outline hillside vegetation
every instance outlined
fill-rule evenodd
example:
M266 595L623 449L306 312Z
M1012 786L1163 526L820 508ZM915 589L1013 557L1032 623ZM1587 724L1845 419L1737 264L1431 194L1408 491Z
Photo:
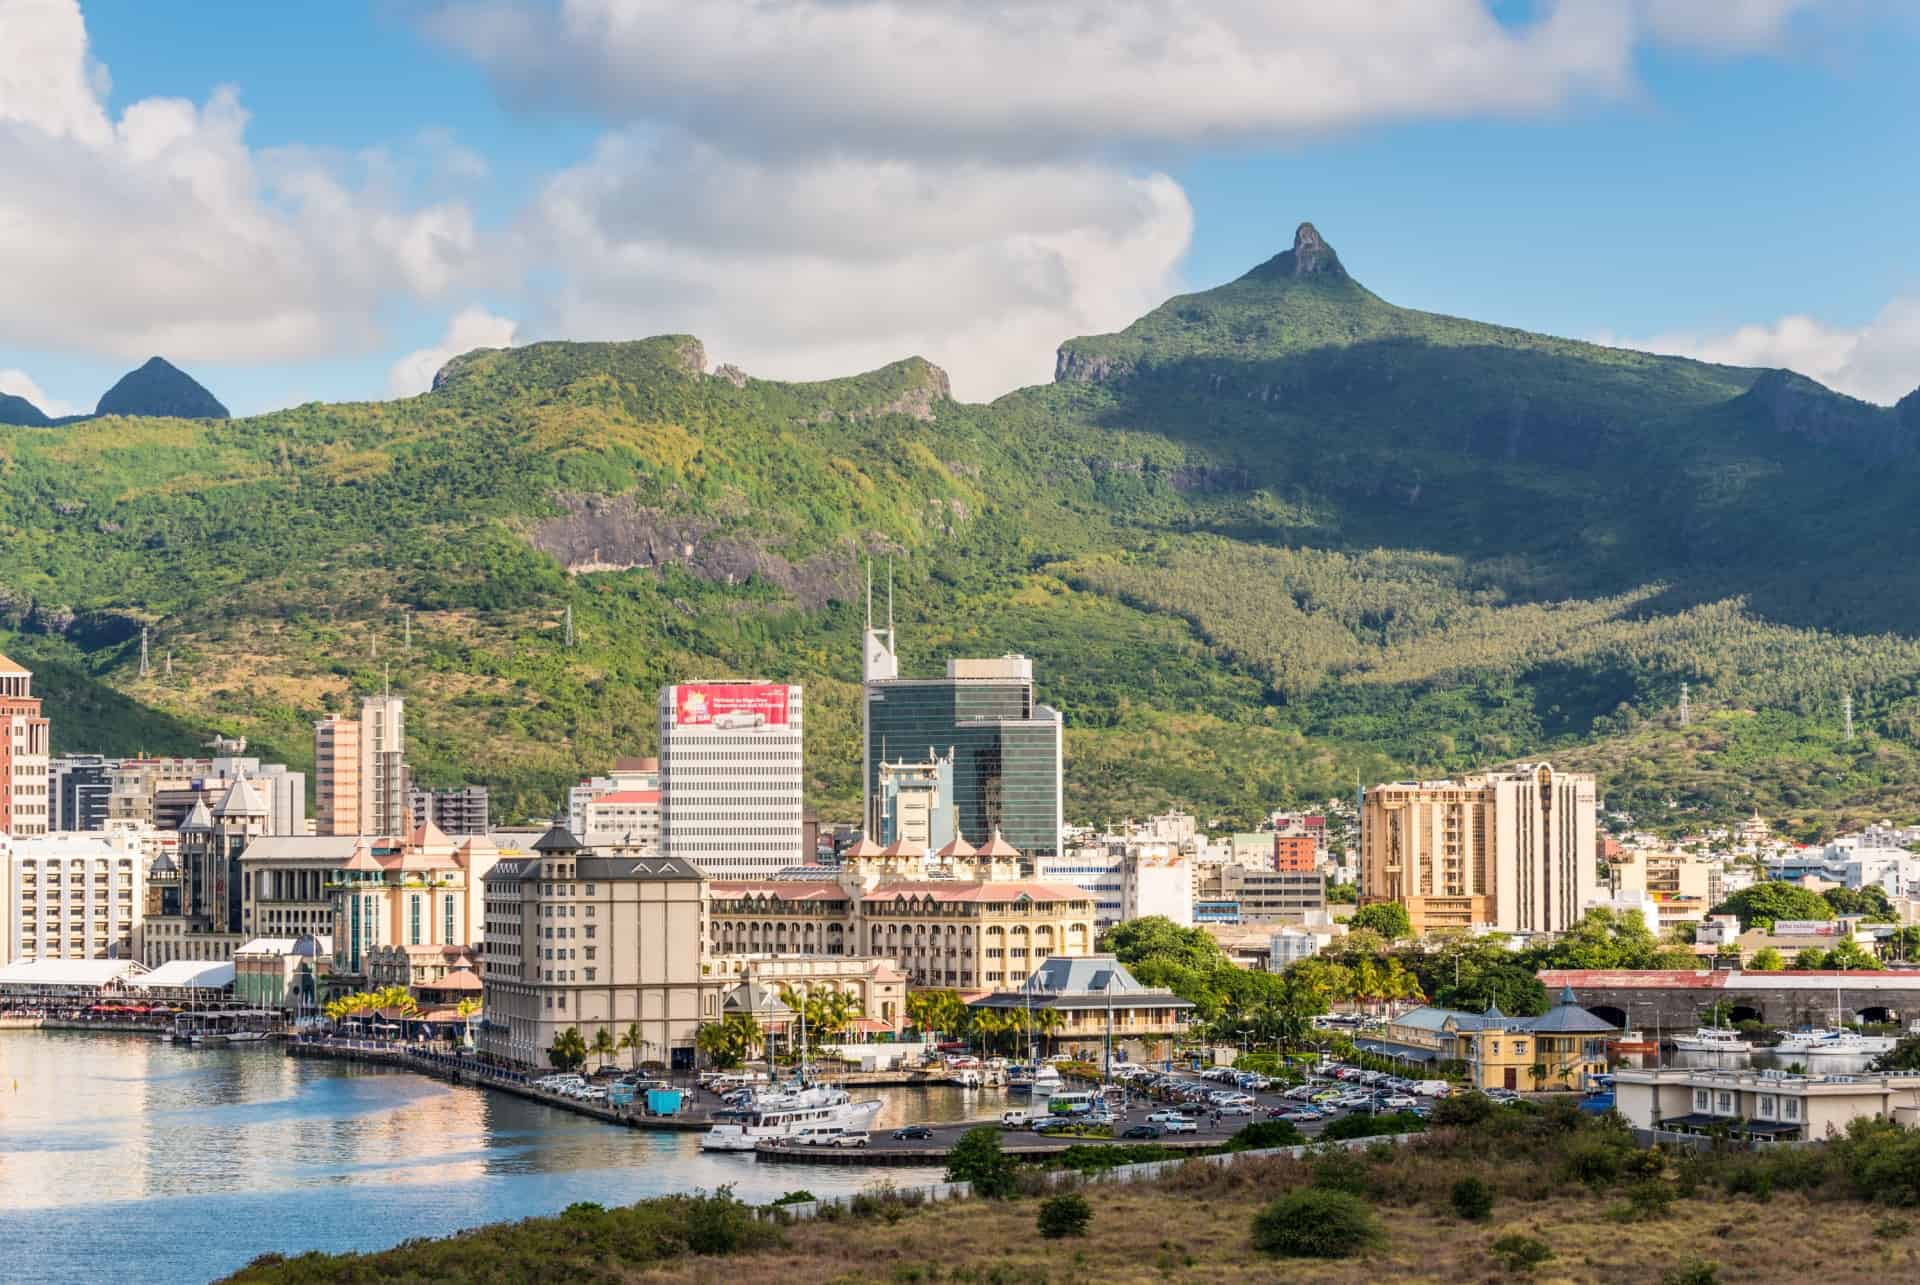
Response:
M1920 773L1920 614L1912 505L1920 396L1883 410L1792 377L1613 350L1394 307L1363 288L1309 227L1293 248L1223 288L1173 299L1123 332L1064 344L1056 382L979 406L952 402L941 371L917 357L851 379L788 384L715 369L692 337L474 352L449 363L428 395L389 403L305 406L245 420L105 418L52 427L0 427L0 649L48 671L59 748L183 750L217 726L298 763L310 758L308 723L387 681L409 699L417 776L492 784L507 818L554 808L568 779L652 747L654 690L664 681L741 673L809 684L809 795L829 819L856 812L858 637L865 560L891 561L907 672L936 672L947 655L1025 652L1069 724L1069 815L1099 821L1182 801L1207 817L1249 820L1266 804L1349 793L1359 780L1545 754L1597 768L1609 800L1671 825L1760 807L1807 819L1906 813ZM153 673L137 676L141 625L152 627ZM1840 735L1840 699L1856 696L1856 739ZM1681 682L1691 685L1693 727L1672 717Z

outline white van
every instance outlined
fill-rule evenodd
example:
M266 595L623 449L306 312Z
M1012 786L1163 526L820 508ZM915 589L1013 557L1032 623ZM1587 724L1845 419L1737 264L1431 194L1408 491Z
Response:
M1046 1110L1012 1109L1003 1112L1000 1118L1000 1124L1003 1129L1012 1130L1026 1129L1035 1121L1048 1118L1049 1114Z
M1434 1097L1446 1096L1450 1087L1447 1081L1441 1080L1422 1080L1414 1083L1413 1092L1421 1096Z

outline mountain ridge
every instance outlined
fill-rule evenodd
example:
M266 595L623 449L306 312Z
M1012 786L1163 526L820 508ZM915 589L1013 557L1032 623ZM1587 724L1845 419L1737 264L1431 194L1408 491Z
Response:
M895 564L906 666L935 672L946 655L1026 653L1069 725L1069 814L1087 820L1176 804L1246 823L1274 804L1349 793L1355 778L1437 774L1533 754L1596 767L1611 798L1658 817L1743 816L1754 806L1890 816L1920 791L1920 542L1908 514L1920 477L1904 439L1920 400L1869 408L1798 378L1620 350L1399 308L1367 292L1318 230L1303 224L1291 247L1222 286L1172 299L1119 333L1066 340L1067 376L980 404L954 402L943 371L916 357L841 379L789 383L717 366L694 336L478 350L451 359L425 395L393 402L306 406L240 420L122 420L0 433L0 520L25 536L0 579L0 644L72 676L68 690L106 711L90 728L214 724L303 763L312 719L390 681L410 699L422 782L487 782L511 817L556 806L568 782L601 760L651 749L654 687L693 674L752 674L809 684L808 799L827 816L858 806L858 593L869 558ZM174 657L171 674L137 674L140 627ZM1856 695L1856 741L1838 726L1840 693ZM1692 684L1694 723L1671 718L1680 682Z
M138 367L121 376L100 398L93 413L51 417L23 397L0 393L0 424L28 427L53 427L105 417L120 416L227 419L229 410L193 378L157 355Z

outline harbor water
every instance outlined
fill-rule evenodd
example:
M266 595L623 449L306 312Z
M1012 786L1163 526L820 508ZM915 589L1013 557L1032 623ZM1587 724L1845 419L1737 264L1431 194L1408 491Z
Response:
M651 1196L730 1186L743 1200L766 1200L800 1187L821 1195L855 1191L883 1180L903 1185L939 1180L939 1171L757 1163L751 1156L701 1153L698 1134L650 1132L614 1126L497 1092L337 1061L285 1057L277 1046L190 1050L148 1037L41 1031L0 1031L0 1234L7 1282L198 1282L233 1271L259 1254L381 1249L407 1239L558 1211L578 1200L615 1206ZM871 1091L887 1100L875 1129L917 1121L997 1117L1003 1099L992 1091L917 1088Z

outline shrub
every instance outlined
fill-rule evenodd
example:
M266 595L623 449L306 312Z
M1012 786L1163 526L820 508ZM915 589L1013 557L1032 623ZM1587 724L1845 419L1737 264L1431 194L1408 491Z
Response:
M1490 1252L1507 1271L1516 1273L1529 1272L1554 1256L1553 1248L1545 1240L1519 1233L1510 1233L1493 1241L1489 1248Z
M1254 1218L1252 1239L1255 1249L1273 1256L1329 1259L1350 1257L1382 1243L1385 1238L1369 1206L1358 1197L1344 1192L1306 1187L1271 1202Z
M1648 1179L1635 1184L1628 1192L1628 1207L1633 1217L1644 1220L1663 1216L1675 1201L1675 1192L1665 1183L1657 1179Z
M1622 1149L1608 1143L1596 1139L1580 1141L1568 1149L1562 1164L1567 1177L1596 1188L1608 1186L1617 1180L1620 1174L1624 1153Z
M946 1174L948 1182L970 1182L974 1194L989 1198L1005 1198L1014 1194L1017 1187L1014 1161L1002 1149L999 1131L991 1126L970 1129L958 1140L949 1156Z
M1050 1239L1085 1236L1093 1212L1087 1201L1078 1193L1068 1192L1051 1197L1042 1203L1037 1213L1037 1227L1042 1237Z
M684 1215L685 1243L689 1253L723 1255L769 1243L769 1235L778 1235L756 1219L750 1207L734 1197L730 1187L723 1187L712 1195L702 1194L687 1198Z
M1490 1117L1496 1109L1491 1100L1481 1093L1474 1091L1454 1095L1440 1100L1435 1104L1431 1118L1434 1125L1456 1127L1477 1125Z
M1152 1143L1120 1144L1105 1146L1071 1146L1052 1157L1052 1162L1059 1167L1083 1173L1101 1172L1123 1165L1160 1161L1177 1158L1181 1153L1171 1148Z
M771 1206L782 1206L814 1202L817 1198L814 1194L805 1189L797 1189L785 1193L771 1202Z
M1249 1123L1237 1131L1225 1144L1228 1151L1237 1151L1303 1145L1307 1140L1293 1123L1280 1120L1268 1120Z
M1625 1173L1631 1177L1643 1179L1655 1179L1663 1176L1666 1168L1665 1155L1656 1146L1643 1150L1637 1150L1628 1154L1622 1166Z
M1321 1189L1359 1195L1365 1194L1369 1186L1371 1174L1368 1166L1360 1157L1345 1149L1331 1148L1323 1151L1313 1160L1311 1186Z
M1410 1111L1390 1114L1355 1114L1344 1116L1330 1123L1319 1136L1329 1140L1339 1140L1425 1131L1426 1122Z
M1468 1176L1455 1182L1450 1191L1450 1203L1457 1217L1471 1221L1483 1221L1490 1217L1494 1204L1494 1194L1490 1186L1478 1177Z
M1878 1220L1872 1229L1873 1236L1878 1239L1898 1239L1907 1235L1911 1230L1911 1224L1905 1219L1894 1217Z
M561 1218L573 1221L589 1221L595 1217L604 1214L604 1206L596 1202L582 1201L569 1204L561 1213Z
M1717 1264L1703 1260L1690 1260L1663 1273L1660 1285L1718 1285Z

